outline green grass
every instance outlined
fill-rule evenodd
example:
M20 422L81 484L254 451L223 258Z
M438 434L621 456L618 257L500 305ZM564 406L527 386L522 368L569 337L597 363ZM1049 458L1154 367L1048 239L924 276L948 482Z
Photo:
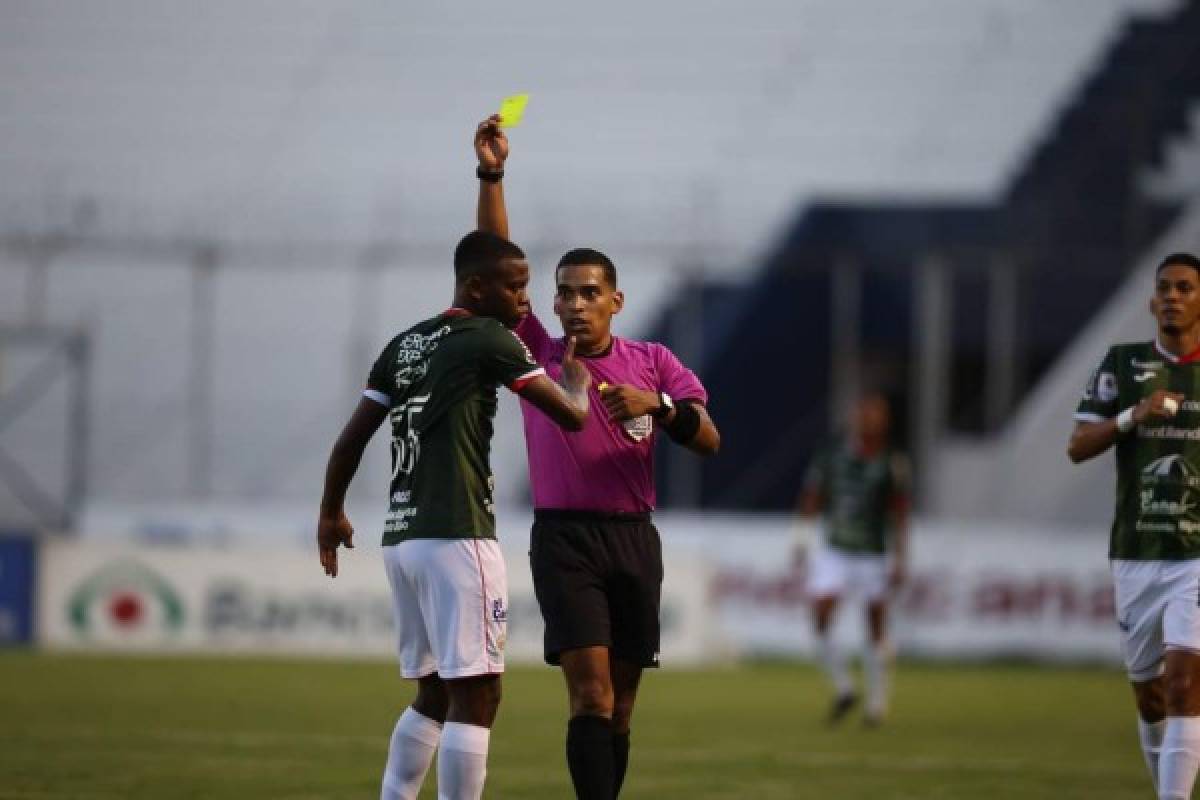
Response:
M624 798L815 798L862 799L1131 798L1152 796L1136 741L1131 698L1122 675L1114 670L1041 668L1026 666L899 666L893 717L883 729L865 730L854 720L832 732L819 723L828 697L817 673L807 666L772 664L699 671L667 670L647 675L634 724L633 755ZM375 798L391 726L412 692L390 664L268 660L91 657L0 652L0 798L155 798ZM565 702L560 675L548 668L510 669L489 762L488 798L570 798L563 753ZM434 798L432 773L422 798Z

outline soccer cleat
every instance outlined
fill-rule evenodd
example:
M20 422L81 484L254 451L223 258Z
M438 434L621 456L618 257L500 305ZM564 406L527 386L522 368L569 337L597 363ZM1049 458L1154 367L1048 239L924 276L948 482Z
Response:
M853 691L838 695L833 701L827 717L827 723L831 726L836 725L841 722L858 703L858 696Z

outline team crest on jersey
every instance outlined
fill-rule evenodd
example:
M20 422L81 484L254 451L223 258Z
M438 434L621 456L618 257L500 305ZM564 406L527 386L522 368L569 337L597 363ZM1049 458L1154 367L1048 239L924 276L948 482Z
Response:
M1108 372L1101 372L1096 376L1095 389L1095 395L1099 402L1107 404L1112 402L1117 399L1118 393L1118 386L1115 374Z
M653 420L648 414L643 416L624 421L622 425L627 434L636 442L640 442L652 434L653 428Z

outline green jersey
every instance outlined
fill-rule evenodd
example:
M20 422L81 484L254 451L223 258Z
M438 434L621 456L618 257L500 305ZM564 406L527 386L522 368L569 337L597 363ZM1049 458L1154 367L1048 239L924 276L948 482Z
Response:
M891 450L884 450L872 456L865 456L855 450L848 441L839 441L818 452L810 464L805 479L805 489L820 494L825 510L826 542L834 548L848 553L883 555L887 550L888 542L893 532L893 512L907 506L910 492L910 472L907 460L902 454Z
M1185 398L1174 418L1146 423L1118 437L1115 448L1117 469L1116 502L1110 542L1109 558L1124 560L1186 560L1200 557L1200 430L1200 361L1176 358L1162 351L1155 342L1113 345L1088 382L1075 415L1077 421L1091 422L1109 419L1159 389L1182 393Z
M365 395L389 408L392 435L390 505L383 538L384 546L415 538L495 538L493 483L489 459L499 384L514 389L543 372L517 337L495 319L474 316L453 308L398 335L386 347L371 370Z

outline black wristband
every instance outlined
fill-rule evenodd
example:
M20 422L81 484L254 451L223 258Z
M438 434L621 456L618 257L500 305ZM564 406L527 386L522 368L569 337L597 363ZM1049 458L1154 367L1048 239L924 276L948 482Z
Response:
M477 166L476 173L478 179L485 182L496 183L500 181L504 175L504 169L492 170L485 169L481 166Z
M701 425L701 418L692 401L681 401L676 404L675 417L663 427L674 442L683 445L687 445L693 440Z

